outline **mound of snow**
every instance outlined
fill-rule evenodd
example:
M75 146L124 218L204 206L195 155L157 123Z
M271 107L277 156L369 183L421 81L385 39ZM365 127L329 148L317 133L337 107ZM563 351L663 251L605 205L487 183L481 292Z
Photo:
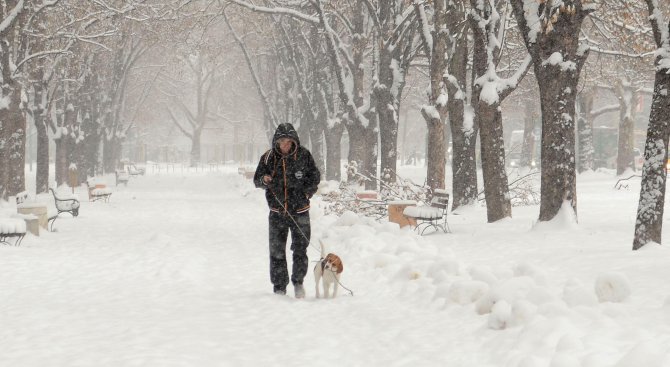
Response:
M510 322L512 317L512 308L510 304L503 300L495 303L492 309L488 319L488 324L489 328L496 330L500 330L505 329Z
M582 306L593 306L597 304L598 300L596 296L593 291L585 286L576 279L570 279L565 285L563 291L563 299L569 307Z
M352 226L361 223L361 220L359 216L355 213L351 211L345 211L338 219L334 224L336 226Z
M613 272L598 275L595 284L595 292L600 302L622 302L629 298L631 294L631 288L630 283L624 274Z
M480 299L489 289L489 285L485 282L474 280L458 280L451 285L448 291L448 299L456 303L463 305L473 303Z

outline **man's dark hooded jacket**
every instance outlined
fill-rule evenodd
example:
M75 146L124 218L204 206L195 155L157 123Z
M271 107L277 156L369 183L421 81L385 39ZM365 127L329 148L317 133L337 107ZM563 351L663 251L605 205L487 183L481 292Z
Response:
M270 210L280 213L284 212L283 205L290 214L300 214L308 211L310 207L309 200L316 191L320 180L320 173L310 152L305 148L301 146L297 132L290 123L285 123L278 126L273 137L272 148L262 155L254 176L255 187L266 188L265 194ZM278 142L279 138L290 138L293 142L293 146L289 154L283 155L279 149ZM273 180L267 185L263 184L263 175L270 175Z

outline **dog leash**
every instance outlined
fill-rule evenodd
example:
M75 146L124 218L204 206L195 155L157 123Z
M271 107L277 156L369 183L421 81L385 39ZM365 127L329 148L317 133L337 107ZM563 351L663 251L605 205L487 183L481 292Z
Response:
M287 215L289 216L296 226L296 227L305 240L308 242L308 247L311 246L315 250L316 250L315 246L311 242L304 233L294 218L288 211L283 204L278 198L274 192L270 187L266 185L266 186L271 193L274 198ZM338 285L350 293L353 298L354 294L353 291L342 284L334 272L329 268L328 271L332 272L336 281L337 281ZM320 257L323 252L321 248L317 251L319 251ZM322 261L323 259L322 257L318 262Z
M302 230L295 219L288 211L283 204L278 198L274 192L270 187L266 185L266 186L271 193L273 197L281 207L284 211L290 218L296 226L296 227L300 233L307 242L309 247L311 246L315 251L319 251L320 256L321 256L322 250L321 248L317 249L315 247L307 237Z
M346 287L341 283L339 279L336 275L336 274L332 269L328 269L332 274L333 272L334 279L336 280L340 287L341 287L347 291L348 291L353 298L354 294L352 290Z

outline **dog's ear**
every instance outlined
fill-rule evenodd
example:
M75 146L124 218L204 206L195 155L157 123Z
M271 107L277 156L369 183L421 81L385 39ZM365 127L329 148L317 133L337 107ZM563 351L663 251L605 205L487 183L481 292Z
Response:
M339 274L343 272L343 264L341 260L338 256L334 256L334 260L333 262L337 268L337 274Z

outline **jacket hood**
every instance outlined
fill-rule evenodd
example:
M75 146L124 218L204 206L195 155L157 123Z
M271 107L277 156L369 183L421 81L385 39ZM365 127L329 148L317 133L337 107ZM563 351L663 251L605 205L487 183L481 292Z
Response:
M297 132L291 123L281 123L277 128L274 134L272 142L272 146L275 151L279 151L278 148L278 140L281 138L289 138L293 140L295 144L294 150L298 148L300 144L299 138Z

